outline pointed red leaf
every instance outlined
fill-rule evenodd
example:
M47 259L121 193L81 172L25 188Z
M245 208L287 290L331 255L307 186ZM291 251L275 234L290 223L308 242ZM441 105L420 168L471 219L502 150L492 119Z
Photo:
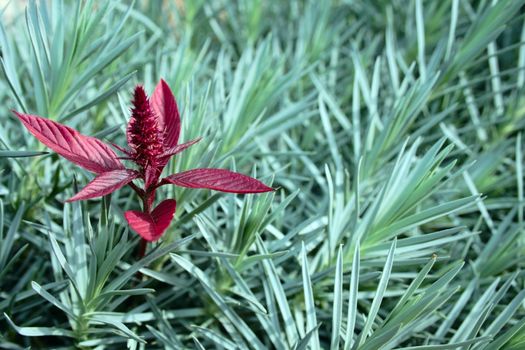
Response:
M137 171L126 169L119 169L103 173L97 176L80 191L66 202L70 202L80 200L84 200L103 196L113 192L127 184L138 177L139 177L139 173Z
M168 149L177 145L180 133L181 124L179 112L175 98L170 88L166 82L161 79L150 99L150 103L153 110L159 119L158 120L159 128L165 132L164 137L164 144Z
M168 227L174 215L176 207L176 201L172 199L168 199L161 202L150 214L139 211L125 211L125 217L131 228L139 234L143 238L148 241L155 241L160 238Z
M162 170L166 165L169 161L171 157L183 151L201 140L200 136L199 138L192 140L182 144L177 145L167 150L162 154L159 157L157 161L158 161L158 166L159 172L162 172Z
M72 162L86 169L95 173L102 173L113 170L125 168L110 147L98 139L80 134L79 132L71 128L56 122L38 116L19 113L15 111L14 112L24 125L37 139L60 155Z
M197 143L201 140L201 137L198 138L181 144L179 144L166 150L165 152L160 155L161 158L166 157L170 157L179 153L183 151L193 145Z
M201 168L203 169L195 169L171 175L167 177L162 182L169 183L179 186L191 188L203 188L226 192L245 194L246 193L257 193L273 191L273 188L267 186L258 180L242 174L223 169Z

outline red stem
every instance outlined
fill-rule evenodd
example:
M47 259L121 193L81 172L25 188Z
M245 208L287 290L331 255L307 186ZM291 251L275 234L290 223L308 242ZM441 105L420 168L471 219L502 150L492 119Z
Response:
M142 199L144 195L144 191L141 189L136 185L132 182L130 182L129 185Z
M141 198L143 202L143 211L146 213L150 213L151 207L150 209L149 201L148 199L151 194L147 193L144 191L140 189L133 184L132 188L138 193ZM139 244L138 255L138 260L142 259L145 255L145 254L147 247L148 241L143 238L142 237Z
M145 255L146 250L148 241L143 238L141 238L139 245L138 255L138 259L142 259Z

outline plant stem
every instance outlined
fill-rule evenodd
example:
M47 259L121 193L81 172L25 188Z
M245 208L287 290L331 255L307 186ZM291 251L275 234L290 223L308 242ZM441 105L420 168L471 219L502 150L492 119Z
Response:
M151 210L149 203L149 196L151 196L151 194L145 191L144 190L144 195L140 196L142 197L142 203L144 210L145 213L149 214ZM140 239L139 247L139 251L138 256L139 260L143 258L146 253L146 249L148 246L148 241L147 241L143 238Z
M132 182L130 182L129 185L142 199L144 195L144 191L141 189L136 185Z
M138 255L138 259L142 259L144 257L146 250L148 241L143 238L141 238L139 245Z

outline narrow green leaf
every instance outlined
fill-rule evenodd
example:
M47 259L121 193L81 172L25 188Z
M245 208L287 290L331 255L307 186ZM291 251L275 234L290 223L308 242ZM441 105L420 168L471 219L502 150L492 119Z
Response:
M385 293L390 276L394 260L394 255L397 241L396 237L392 243L390 250L386 259L381 278L378 285L377 290L371 305L368 315L367 315L365 324L359 338L358 346L362 346L365 342L367 337L368 337L375 319L379 311L380 306L385 294Z
M338 252L336 261L336 265L334 283L334 290L333 295L334 301L332 315L332 326L331 343L330 347L333 349L339 349L339 345L340 339L342 318L343 298L343 294L342 290L343 286L343 274L342 251L342 246L340 246Z
M353 337L354 335L354 328L356 323L357 313L358 287L359 283L360 265L360 245L358 240L355 246L353 260L352 265L350 286L348 303L347 322L344 350L348 350L351 349L354 343Z
M12 327L14 328L17 333L23 336L31 337L46 336L50 336L69 337L74 338L75 336L73 332L68 330L63 329L56 327L18 327L4 312L4 316Z
M305 246L303 241L302 244L302 252L301 257L302 265L302 269L303 289L305 302L306 312L306 325L307 333L314 329L316 330L318 326L317 321L314 298L308 263L307 255ZM312 349L320 349L319 339L318 336L317 331L314 331L311 337L310 336Z

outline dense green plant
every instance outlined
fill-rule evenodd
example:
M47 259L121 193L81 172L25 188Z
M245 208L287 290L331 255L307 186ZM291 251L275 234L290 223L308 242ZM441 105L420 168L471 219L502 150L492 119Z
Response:
M525 125L525 24L522 14L525 0L393 0L189 1L34 0L9 3L0 13L0 119L0 348L187 349L487 349L525 349L524 229L523 132ZM203 139L166 167L167 174L203 167L223 167L251 175L279 189L265 194L238 196L174 187L159 188L156 201L177 197L175 218L160 241L153 244L143 258L137 259L138 237L129 232L123 212L137 207L136 198L126 187L97 201L64 203L93 177L43 147L28 134L10 110L42 115L110 143L123 144L131 90L139 82L150 92L161 77L169 83L178 101L182 119L181 140Z

